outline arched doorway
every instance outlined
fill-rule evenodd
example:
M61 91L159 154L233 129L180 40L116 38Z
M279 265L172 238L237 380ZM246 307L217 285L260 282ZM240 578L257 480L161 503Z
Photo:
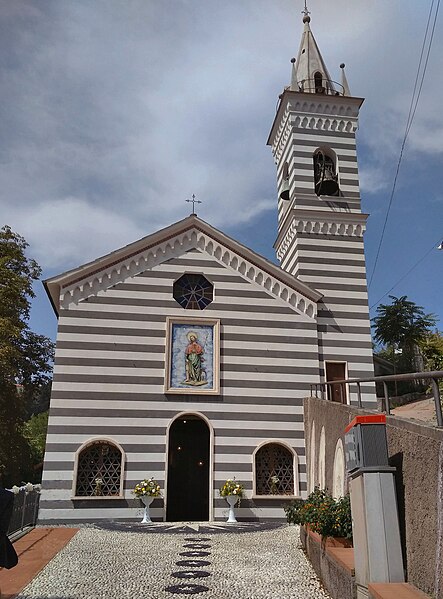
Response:
M210 446L210 431L206 422L201 418L195 415L185 414L176 419L172 424L169 430L168 447L168 473L166 521L209 521Z

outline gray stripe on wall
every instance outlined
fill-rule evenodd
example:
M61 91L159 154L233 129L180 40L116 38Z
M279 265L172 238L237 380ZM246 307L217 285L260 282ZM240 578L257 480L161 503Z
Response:
M356 259L354 260L350 259L338 258L329 258L316 256L316 257L302 255L293 263L296 265L300 262L318 264L319 262L322 264L329 264L337 266L337 270L339 271L339 265L350 266L365 267L365 263L364 256L360 259Z
M337 246L327 245L319 245L305 244L300 241L296 243L297 250L304 251L304 250L313 252L314 251L319 254L322 253L330 253L334 254L341 253L349 253L353 255L359 255L364 256L364 250L363 246L355 248L343 247L337 248Z
M149 418L153 419L160 418L167 418L171 419L175 417L178 411L174 409L168 410L135 410L119 408L114 410L105 404L102 408L90 408L78 407L60 408L56 407L51 409L51 416L85 417L126 418ZM303 414L281 414L257 412L242 413L236 412L229 412L225 410L221 412L203 412L210 421L221 420L228 421L230 420L252 422L262 421L277 422L303 422Z
M339 160L340 164L344 162L351 164L352 163L357 164L357 159L356 155L341 155L340 153ZM313 152L298 150L294 151L292 155L294 155L298 158L302 157L303 158L313 159ZM299 147L303 142L297 139L296 143ZM348 149L349 145L346 145L346 149ZM305 144L308 145L313 145L311 144ZM341 171L341 166L340 169Z
M140 454L165 453L166 444L145 444L123 443L122 446L127 454L136 453ZM250 447L244 446L227 446L215 444L214 455L252 455L256 445ZM81 443L68 443L64 442L58 443L53 443L51 442L46 445L46 451L51 453L60 452L71 452L75 453L81 445ZM293 449L295 450L298 456L305 456L305 447L297 447ZM304 465L300 464L300 468Z
M164 377L156 377L142 376L134 377L131 375L101 375L73 373L72 374L56 373L53 378L53 382L95 383L102 383L128 384L140 386L153 385L163 386L164 382ZM285 381L235 380L222 380L221 383L224 387L245 388L282 389L287 389L289 384ZM302 383L291 382L290 384L292 389L305 389ZM342 330L347 327L341 327Z
M148 369L160 369L165 367L165 360L153 361L149 361L126 359L90 358L77 358L59 357L55 360L57 365L63 365L99 367L104 367L133 370ZM258 374L270 373L293 374L316 374L316 367L298 366L270 365L262 362L255 365L235 363L224 363L220 364L220 372L243 372L247 373L254 372ZM121 371L118 376L131 376L129 373Z
M166 323L166 315L161 315L149 313L102 312L98 311L91 312L84 310L77 310L68 312L64 309L62 315L65 318L79 318L87 320L89 318L96 320L112 320L135 322L153 322ZM253 326L263 328L288 328L310 330L315 330L315 323L296 321L288 322L288 320L282 321L269 321L264 318L253 320ZM225 326L234 326L238 327L251 326L251 323L243 319L225 317L221 323ZM248 311L266 316L266 308L258 307ZM281 315L296 315L293 311L289 309L287 312L281 309ZM152 330L145 330L145 336L152 335ZM230 305L228 310L235 311L236 308ZM211 305L205 310L206 314L210 311ZM221 310L219 305L215 310ZM269 312L273 313L276 311L272 310ZM76 329L81 328L76 325ZM89 329L94 327L85 327Z
M190 395L180 395L180 402L197 404L202 403L222 403L227 411L230 404L237 405L242 404L256 406L300 406L302 401L300 397L240 396L234 396L227 394L221 394L220 396ZM92 400L119 401L119 402L128 400L128 393L115 392L111 391L69 391L53 390L50 396L54 399L62 399L73 400L77 399L84 400L88 399ZM142 391L139 393L132 392L130 397L131 401L146 403L150 401L154 402L163 401L177 402L177 396L167 395L156 393L146 393ZM308 391L308 385L302 385L302 391Z
M362 279L366 281L365 273L359 273L340 271L326 271L310 269L300 268L298 271L298 275L314 276L321 277L331 277L335 276L341 278L358 279ZM316 286L316 288L322 287L320 279Z
M318 332L326 332L359 334L363 335L364 334L370 335L371 330L369 326L365 327L350 326L327 324L318 324Z
M370 340L366 341L345 341L338 339L331 340L320 338L319 341L319 347L333 347L331 348L338 347L344 347L352 349L355 348L363 348L372 349L372 343Z
M216 434L220 437L257 437L265 439L272 438L286 438L301 439L305 436L302 430L294 430L290 429L286 430L270 429L271 430L241 429L242 430L217 427ZM133 426L109 426L102 422L100 429L100 436L120 436L129 435L134 436L139 435L143 436L152 435L164 435L167 427ZM89 434L92 436L97 436L97 426L93 425L89 426L85 425L48 425L48 434Z
M320 309L322 310L318 310L318 318L322 320L329 319L338 319L361 320L368 321L368 313L344 312L335 309L331 310L326 309L326 310Z
M317 147L321 146L321 142L314 140L306 139L311 136L331 137L345 139L349 139L351 143L346 143L332 142L331 146L335 149L337 148L348 149L356 149L355 138L355 132L350 132L334 130L322 130L293 127L292 125L291 130L296 136L293 143L298 145L301 143L306 146L310 146ZM341 117L330 116L330 120L336 120Z

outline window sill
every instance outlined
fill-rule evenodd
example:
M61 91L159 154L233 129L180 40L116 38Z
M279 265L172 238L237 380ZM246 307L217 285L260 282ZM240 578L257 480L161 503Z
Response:
M252 495L251 499L271 499L273 500L278 499L282 500L283 499L288 500L301 499L301 495Z
M125 499L125 495L114 495L110 496L74 496L70 499L74 501L79 500L93 500L91 501L100 500L120 500Z

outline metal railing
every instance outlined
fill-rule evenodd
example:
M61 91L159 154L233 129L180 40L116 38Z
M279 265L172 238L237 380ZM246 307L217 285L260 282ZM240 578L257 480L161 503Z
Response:
M337 82L327 79L323 79L318 81L314 79L307 79L296 82L300 92L314 93L328 95L336 95L345 96L345 91L343 85Z
M26 527L35 526L37 519L38 509L40 494L40 485L33 485L29 482L26 486L18 487L14 486L11 490L14 494L14 502L12 514L7 534L10 536L19 531L23 531Z
M357 386L357 406L363 408L361 397L361 383L383 383L384 395L384 410L388 416L391 412L390 401L387 382L419 380L429 380L431 384L435 407L437 423L437 427L443 427L443 418L441 400L438 380L443 379L443 371L432 371L430 372L420 372L403 374L380 376L368 378L356 378L317 383L310 384L311 396L319 397L319 391L321 399L328 399L328 387L332 396L334 389L338 389L341 403L345 403L346 393L346 386L354 384Z

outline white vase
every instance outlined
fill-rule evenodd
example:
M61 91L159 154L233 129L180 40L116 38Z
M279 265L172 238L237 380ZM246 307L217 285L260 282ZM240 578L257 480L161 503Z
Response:
M229 513L227 523L237 523L234 512L234 507L236 504L238 500L238 496L236 495L229 495L225 497L225 498L229 505Z
M144 505L145 506L144 511L144 516L141 522L144 523L152 523L152 521L150 517L150 506L154 499L154 497L150 496L141 496L140 498Z

